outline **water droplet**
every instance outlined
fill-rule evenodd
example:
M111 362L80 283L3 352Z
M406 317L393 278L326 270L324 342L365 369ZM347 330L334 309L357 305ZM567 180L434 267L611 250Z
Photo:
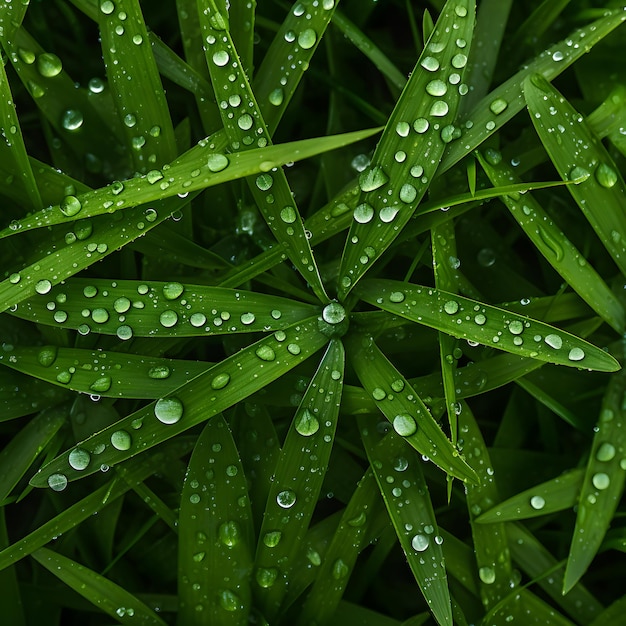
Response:
M325 321L330 324L338 324L342 322L346 317L346 313L344 307L337 302L332 302L325 306L322 312L322 316Z
M405 203L410 204L415 200L417 196L417 192L416 188L412 185L407 183L402 186L400 190L399 196L401 201Z
M35 290L38 294L43 295L49 293L52 287L51 280L43 279L38 281L35 285Z
M508 106L508 102L502 98L497 98L491 102L489 107L491 111L494 115L498 115L505 111Z
M55 491L63 491L67 487L68 481L66 476L62 474L58 473L54 473L48 477L47 482L50 488Z
M364 224L370 222L374 215L374 210L372 206L366 203L362 203L355 208L353 215L354 219L359 223Z
M274 585L279 573L277 568L258 568L256 572L255 578L258 585L263 588L269 588Z
M133 335L133 331L131 327L127 325L120 325L116 331L116 335L119 339L123 340L127 340L131 339Z
M309 28L302 31L298 36L298 43L300 47L306 50L312 48L315 44L317 40L317 34L313 29Z
M569 179L577 184L581 183L585 181L589 178L590 174L584 167L576 166L571 170L569 175Z
M407 137L409 134L410 130L410 126L408 122L402 121L397 123L396 128L396 133L401 137Z
M405 295L403 292L395 291L397 292L392 292L389 296L390 303L391 302L396 303L400 303L404 301L405 299Z
M459 304L457 301L451 300L447 301L444 305L444 310L447 314L452 315L457 313L459 309Z
M255 322L256 317L255 317L254 313L248 312L244 313L240 316L241 323L245 325L249 325Z
M256 179L256 186L262 191L268 191L273 185L273 179L271 175L266 173L259 175Z
M605 163L601 163L596 169L595 174L596 179L599 184L603 187L607 188L611 188L617 183L618 177L617 172L611 167Z
M276 499L278 505L282 508L288 509L292 507L295 503L297 498L295 492L288 490L283 490L277 494Z
M421 66L425 69L432 72L439 70L440 65L439 61L435 57L427 56L422 59L420 63Z
M274 361L276 357L275 351L268 345L260 345L255 351L256 356L263 361L268 361L266 362Z
M414 550L418 552L422 552L426 550L429 546L429 540L427 536L422 534L416 534L412 539L411 544Z
M301 435L307 437L316 433L319 429L319 422L313 413L307 407L297 413L295 420L295 430Z
M115 6L113 2L110 0L104 0L104 1L100 3L100 10L103 14L110 15L115 10Z
M50 78L57 76L62 70L62 63L59 57L52 53L42 53L37 59L37 68L39 72L43 77Z
M226 168L229 164L228 158L224 155L219 153L212 153L207 158L207 166L210 171L214 173L220 172Z
M312 565L316 567L320 566L322 561L321 556L317 551L310 547L309 547L307 551L307 558Z
M223 590L218 593L220 607L229 612L233 612L239 610L241 607L241 602L239 598L233 591L229 590Z
M176 423L181 419L184 410L182 402L177 397L170 397L168 398L162 398L157 401L154 408L155 415L159 421L165 424L172 424Z
M340 558L333 563L332 570L332 575L335 580L340 580L344 578L348 575L349 571L349 566Z
M494 568L490 567L480 567L479 570L479 576L482 582L486 584L493 584L496 579L496 574Z
M297 218L297 214L293 206L286 206L281 210L280 215L281 219L286 223L290 224L295 222Z
M69 465L74 469L78 471L82 471L88 467L91 459L90 453L81 448L76 448L70 452L68 458Z
M433 103L433 104L430 110L430 115L436 117L442 117L448 114L449 108L448 104L444 101L437 101Z
M375 400L380 401L381 401L386 398L386 392L381 388L378 387L374 388L372 392L372 396Z
M114 300L113 307L117 314L123 314L129 311L131 307L131 301L127 297L123 296Z
M277 88L270 92L268 98L270 103L274 106L279 106L283 103L284 97L284 92L282 88Z
M546 344L555 349L560 349L562 346L562 339L559 335L553 334L548 334L544 340Z
M464 68L467 63L467 56L464 54L458 53L460 54L456 54L451 60L451 63L454 68L459 69Z
M122 451L129 450L131 446L132 440L130 434L126 431L120 430L112 433L110 440L113 447L118 450Z
M191 315L189 319L190 324L194 327L197 328L201 327L205 324L207 320L206 315L200 312L196 312Z
M173 310L164 310L160 315L159 320L162 326L166 328L170 328L176 325L178 321L178 314Z
M254 123L252 116L246 113L238 117L237 124L241 130L250 130Z
M169 367L165 365L161 365L157 366L154 366L149 369L148 373L148 377L152 379L165 379L169 377L171 373L171 371Z
M603 490L607 489L610 485L610 479L609 475L603 472L600 472L593 475L592 479L592 483L595 488L599 490Z
M90 390L99 393L103 393L109 391L110 387L111 387L112 381L111 377L107 375L100 377L93 382L90 386Z
M228 547L232 547L238 544L241 538L241 530L238 523L232 520L231 521L227 521L221 524L218 529L218 536L222 544Z
M530 503L531 507L536 510L540 510L544 508L545 504L545 500L542 496L536 495L532 497L531 496Z
M215 52L212 57L214 64L219 67L223 67L229 62L230 58L228 52L224 50L220 50Z
M271 548L276 547L279 543L282 537L282 531L269 531L264 534L263 538L263 542L267 547Z
M301 349L299 345L295 343L291 343L287 345L287 349L289 353L295 356L299 355L301 351Z
M67 195L62 201L60 205L60 209L63 214L67 217L71 217L79 213L82 207L81 203L76 197L72 195Z
M518 320L514 320L509 323L508 329L510 333L515 335L519 335L523 332L524 328L522 321Z
M560 51L555 51L552 55L552 59L557 62L558 62L564 59L564 54Z
M611 460L615 457L616 451L615 447L611 443L605 442L599 447L596 453L596 460L603 462L607 462Z
M444 96L447 92L447 86L445 82L439 79L431 81L426 85L426 92L432 96L439 97Z
M406 437L413 435L417 430L417 425L413 417L407 413L403 413L395 416L393 420L393 427L396 432L400 435Z
M226 373L219 373L212 379L211 384L212 389L217 390L222 389L228 385L230 381L230 375Z
M68 131L76 131L83 125L84 119L82 112L78 110L74 109L69 109L64 111L61 117L61 124L64 129Z
M359 179L359 186L362 192L369 192L377 189L381 187L389 181L389 178L380 166L376 166L360 174Z
M584 359L585 357L585 353L582 349L578 347L574 347L569 351L568 358L571 361L580 361Z
M57 353L58 349L56 346L48 346L40 350L38 354L37 359L40 365L44 367L48 367L53 364L57 357Z

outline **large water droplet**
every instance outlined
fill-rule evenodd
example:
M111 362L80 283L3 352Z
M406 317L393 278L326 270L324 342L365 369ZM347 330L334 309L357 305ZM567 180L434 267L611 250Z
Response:
M225 155L218 153L212 153L207 158L207 166L210 171L214 173L219 172L223 170L227 167L229 163L228 159Z
M412 539L411 544L414 549L419 552L423 552L428 548L429 544L429 540L427 536L422 534L416 534Z
M603 187L608 188L612 188L616 183L618 179L617 172L611 167L605 163L601 163L597 168L595 172L595 176L598 183Z
M313 413L307 407L297 413L295 420L295 430L301 435L307 437L316 433L319 429L319 422Z
M47 294L51 290L52 286L51 281L43 279L38 281L35 285L35 290L38 294L43 295Z
M221 590L218 595L221 608L229 612L233 612L238 610L242 607L240 599L237 594L230 590Z
M605 442L599 447L596 453L596 460L603 462L607 462L611 460L615 457L616 451L615 447L611 443Z
M441 80L437 79L430 82L426 85L426 92L432 96L440 97L446 94L447 90L447 86L445 82Z
M495 571L493 567L480 567L479 570L479 576L482 582L486 584L493 584L496 579L496 575Z
M130 449L132 441L130 434L124 430L118 430L111 434L110 440L113 447L118 450L123 451Z
M184 410L182 402L177 397L171 397L167 398L163 398L158 400L155 405L154 410L155 415L159 421L165 424L173 424L178 422L182 417Z
M374 210L372 206L366 203L362 203L355 208L353 215L355 220L359 223L363 224L367 223L371 221L374 215Z
M553 334L548 334L544 340L546 344L555 349L560 349L562 346L562 339L559 335Z
M255 578L258 585L263 588L269 588L273 586L277 578L279 573L277 568L258 568L255 575Z
M491 102L489 107L492 113L498 115L505 111L508 106L508 102L502 98L497 98Z
M578 347L574 347L569 351L568 355L568 359L571 361L580 361L584 359L585 357L585 353L582 349Z
M212 59L215 65L221 67L225 66L229 62L230 58L228 52L225 50L221 50L215 52L212 57Z
M49 487L55 491L63 491L67 487L68 481L66 476L62 474L58 473L54 473L49 476L47 480Z
M545 504L545 500L542 496L536 495L531 497L530 502L531 507L536 510L540 510L544 508Z
M603 472L600 472L593 475L592 479L592 483L595 488L599 490L603 490L607 489L610 485L610 479L609 475Z
M340 558L333 563L332 570L332 575L335 580L340 580L344 578L348 575L349 571L349 566Z
M267 345L260 345L255 351L256 356L261 360L269 362L275 360L276 356L275 352L271 346Z
M37 359L40 365L44 367L48 367L53 364L57 357L58 348L55 346L49 346L41 349L38 354Z
M276 499L278 505L282 508L288 509L292 507L295 503L297 498L295 492L288 490L283 490L277 494Z
M64 129L68 131L76 131L83 125L84 119L82 112L76 109L69 109L64 111L61 117L61 124Z
M219 373L212 379L211 384L212 389L217 390L222 389L228 385L230 381L230 375L227 373Z
M380 166L376 166L360 174L359 179L359 186L362 192L369 192L379 188L388 182L389 178L382 168Z
M298 43L302 49L308 49L312 48L315 44L317 40L317 34L313 29L309 28L302 31L298 36Z
M440 65L439 61L434 57L430 56L426 56L421 60L420 65L425 69L432 72L439 70Z
M337 324L343 321L346 317L346 313L344 307L340 303L336 302L332 302L325 306L322 312L322 316L325 321L330 324Z
M400 435L406 437L413 435L417 430L417 425L413 417L407 413L403 413L395 416L393 420L393 427L396 432Z
M165 379L169 377L171 373L171 371L169 367L165 365L155 366L150 368L148 372L148 377L152 379Z
M447 314L452 315L457 313L459 309L459 304L457 301L451 300L444 303L444 310Z
M222 523L219 527L218 532L218 536L222 544L228 547L232 547L238 544L241 538L241 530L238 523L233 520Z
M60 209L63 214L67 217L71 217L79 213L82 207L81 203L76 197L72 195L67 195L62 201L60 205Z
M271 548L276 547L279 543L282 537L282 531L267 531L263 537L263 542L266 546Z
M52 53L42 53L37 59L37 68L40 74L44 77L49 78L57 76L62 70L62 63L59 57Z
M91 457L89 453L85 450L81 448L76 448L70 452L68 459L69 464L74 470L81 471L87 468L89 465Z

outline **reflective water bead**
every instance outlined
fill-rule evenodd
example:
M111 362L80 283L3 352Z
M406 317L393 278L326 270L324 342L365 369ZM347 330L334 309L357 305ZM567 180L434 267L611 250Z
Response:
M117 337L122 340L127 340L131 339L133 335L133 331L131 327L127 325L122 325L117 328L116 333Z
M277 568L258 568L255 575L255 578L258 585L263 588L269 588L274 585L279 573Z
M366 203L362 203L355 208L353 215L356 222L363 224L367 223L371 221L374 215L374 210L372 206Z
M611 443L605 442L599 447L596 453L596 460L603 462L607 462L611 460L615 457L616 451L615 447Z
M230 590L223 590L218 593L219 603L221 608L229 612L233 612L239 610L241 607L241 601L237 594Z
M599 490L603 490L607 489L610 485L610 479L609 475L603 472L600 472L593 475L592 479L592 483L595 488Z
M276 356L275 352L271 346L267 345L263 345L258 347L255 351L256 356L263 361L270 362L275 360Z
M215 52L212 57L212 59L215 65L221 67L225 66L229 62L230 58L228 52L224 50L220 50Z
M405 203L409 204L413 202L417 196L417 192L416 188L412 185L407 183L402 186L399 193L400 200Z
M212 389L217 390L222 389L228 385L230 381L230 375L226 373L219 373L212 379L211 384Z
M41 349L38 354L37 359L40 365L44 367L48 367L53 364L57 357L58 349L56 346L50 346Z
M290 206L285 206L280 212L280 216L282 221L289 224L293 223L297 220L297 215L294 207Z
M458 312L459 308L459 304L457 301L451 300L444 303L444 310L447 314L452 315Z
M396 133L401 137L407 137L409 134L410 130L410 126L407 122L403 121L397 123L396 128Z
M413 127L416 132L421 134L427 131L429 127L429 121L425 118L417 118L413 123Z
M52 53L42 53L37 59L37 68L42 77L51 78L57 76L62 70L62 63L60 58L56 55Z
M410 172L411 176L415 178L419 178L423 175L424 171L423 167L419 165L416 165L411 168Z
M576 166L570 171L569 175L569 179L577 184L581 183L585 181L589 178L590 174L584 167Z
M497 98L491 102L489 107L492 113L498 115L505 111L508 106L508 102L502 98Z
M63 491L67 487L68 481L66 476L62 474L58 473L54 473L48 477L47 482L50 488L55 491Z
M457 16L462 17L466 17L468 12L466 7L459 5L458 4L455 8L455 12Z
M440 65L439 61L435 57L429 56L425 56L419 64L425 69L432 72L439 70Z
M51 280L43 279L38 281L35 285L35 290L38 294L43 295L49 293L52 287Z
M462 69L467 63L467 57L465 54L461 54L459 53L452 58L451 61L452 66L457 69Z
M110 0L104 0L104 1L100 3L100 10L103 14L108 15L110 15L115 10L115 6L113 2Z
M129 298L123 296L114 300L113 307L117 314L123 314L129 311L131 307L131 302Z
M294 427L299 434L306 437L313 435L319 430L319 422L311 410L305 407L296 414Z
M67 195L69 196L64 197L60 205L60 210L66 217L70 217L74 216L79 213L82 207L81 203L78 198L72 195Z
M169 377L171 373L169 366L164 365L152 366L148 371L148 377L152 379L165 379Z
M98 393L102 393L106 392L110 389L112 384L112 380L110 376L106 375L98 378L91 384L89 388L90 390Z
M172 283L167 283L163 286L162 291L164 298L168 300L175 300L183 294L184 288L182 284L177 282L170 282Z
M445 95L447 91L447 86L445 82L441 80L437 79L430 82L426 85L426 89L427 93L433 96L439 97Z
M448 104L444 101L437 101L433 103L430 111L430 115L437 117L442 117L448 114L449 109Z
M617 172L612 168L605 163L601 163L596 169L595 174L596 179L599 184L603 187L607 188L611 188L617 183L618 177Z
M270 103L274 106L279 106L283 103L284 97L284 92L282 88L276 88L269 93L268 99Z
M582 349L578 347L574 347L569 351L568 355L568 359L571 361L580 361L584 359L585 358L585 354L583 350Z
M346 313L344 307L337 302L332 302L325 306L322 312L322 317L327 323L332 324L338 324L343 321L346 317Z
M116 449L120 451L124 451L130 449L132 441L129 432L122 430L113 432L110 439L112 446Z
M256 186L262 191L267 191L272 187L273 183L273 179L271 175L266 173L259 175L256 179Z
M267 531L263 537L263 542L266 546L271 548L276 547L279 543L282 537L282 531Z
M207 158L207 166L210 171L214 173L219 172L223 170L227 167L229 163L228 159L225 155L218 153L212 153Z
M182 402L177 397L170 397L168 398L162 398L157 401L154 408L154 412L157 419L164 424L173 424L178 422L182 417L184 410Z
M562 339L559 335L553 334L548 334L544 339L545 343L551 347L555 349L560 349L562 346Z
M194 327L197 328L201 327L205 324L207 320L206 315L200 312L196 312L191 315L189 319L190 324Z
M407 413L403 413L395 416L393 420L393 427L396 432L400 435L406 437L413 435L417 430L417 425L413 417Z
M279 506L286 509L292 507L295 503L297 499L295 492L288 490L283 490L278 493L276 497L276 501Z
M359 186L362 192L369 192L377 189L386 184L390 179L380 166L376 166L360 174L359 179Z
M508 329L511 334L518 335L522 333L524 329L524 327L523 323L519 320L514 320L509 323Z
M414 550L418 552L422 552L426 550L429 545L429 541L428 537L422 534L417 534L411 539L411 544Z
M228 547L233 547L239 543L241 536L241 530L238 523L234 519L221 524L218 529L218 536L222 544Z
M479 570L479 576L482 582L486 584L493 584L496 579L496 573L493 567L480 567Z
M159 320L162 326L166 328L170 328L176 325L178 321L178 314L173 310L164 310L160 315Z
M78 471L85 470L89 465L91 458L91 456L88 451L81 448L75 448L69 453L68 460L69 465L74 469Z
M530 502L531 507L536 510L540 510L544 508L545 504L545 500L542 496L536 495L531 497Z
M246 113L240 116L237 121L237 124L241 130L248 130L252 128L254 122L252 116Z
M349 566L340 558L333 563L332 571L332 575L335 580L340 580L348 575L349 571Z
M317 40L317 34L313 29L309 28L302 31L298 36L298 43L302 49L308 49L312 48L315 44Z
M82 112L76 109L69 109L64 111L61 117L61 125L65 130L70 131L76 131L83 125L84 119Z
M477 313L474 318L474 322L478 325L483 326L486 322L486 316L481 313Z

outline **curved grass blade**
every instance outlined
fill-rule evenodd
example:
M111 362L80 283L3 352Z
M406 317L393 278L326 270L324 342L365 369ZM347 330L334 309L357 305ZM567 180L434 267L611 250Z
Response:
M3 46L10 45L15 31L20 27L22 23L29 5L29 0L17 3L5 3L0 10L0 41Z
M194 439L179 438L171 442L168 442L160 449L154 453L129 462L116 468L117 476L107 483L69 507L47 522L40 525L37 529L0 552L0 570L31 554L35 550L41 547L75 527L101 510L104 506L118 498L156 472L161 472L164 465L186 454L193 448Z
M529 195L508 194L500 198L515 219L536 247L551 265L595 312L599 315L618 333L623 334L626 321L624 307L601 277L557 226L536 200ZM489 149L482 155L478 155L480 163L494 185L499 186L518 182L512 168L507 165L501 154Z
M23 187L23 205L32 210L39 210L42 206L41 198L24 142L18 117L16 111L4 65L0 63L0 118L4 136L4 141L0 142L0 160L5 168L10 172L12 183ZM9 4L9 8L3 11L12 11Z
M477 518L477 523L492 523L498 521L514 521L533 518L573 507L580 493L583 482L584 470L580 469L574 469L560 476L535 486L511 497L486 511Z
M563 593L567 593L586 571L595 556L612 521L624 490L626 476L624 456L626 449L626 432L624 428L624 395L626 391L626 374L623 370L611 377L603 399L601 411L579 496L576 523L567 563L563 586Z
M274 38L254 78L253 84L259 107L270 135L273 135L280 120L291 100L333 16L339 0L329 0L317 1L305 0L294 4Z
M604 610L589 626L620 626L624 616L624 612L626 609L626 594L623 595Z
M248 176L262 173L289 162L308 158L326 151L342 147L376 134L381 129L370 129L334 136L303 140L225 155L221 153L226 144L219 135L219 143L206 142L201 149L191 149L170 166L159 170L154 170L143 176L119 182L76 196L74 200L65 200L61 205L49 207L27 218L18 221L0 232L0 238L18 234L27 230L60 224L70 224L77 220L109 213L189 193Z
M316 313L317 308L311 305L276 296L240 290L184 284L177 282L91 280L76 278L50 289L47 293L20 303L13 313L18 316L39 323L78 330L82 335L92 332L120 336L120 326L131 327L133 336L152 337L159 336L182 337L251 332L271 331L291 325Z
M349 338L349 354L356 373L368 394L376 401L376 405L392 425L397 433L406 439L407 443L431 460L445 472L462 480L475 481L475 473L462 458L456 448L452 445L415 390L404 377L384 355L376 345L371 336L356 334Z
M338 293L340 298L344 298L373 263L391 244L412 216L437 170L446 145L457 137L458 132L454 125L456 113L462 96L468 89L462 80L474 24L475 0L448 1L432 34L386 126L372 160L372 166L360 174L359 185L361 191L342 258L339 279Z
M149 169L160 167L174 159L177 153L174 131L167 102L138 0L116 0L115 5L101 3L98 17L101 39L101 45L109 84L127 148L135 170L144 173Z
M178 581L179 608L178 618L179 624L214 625L246 624L251 606L250 576L252 569L252 552L254 544L254 531L252 523L252 514L245 476L238 452L229 429L222 416L217 416L207 423L197 441L189 463L181 496L179 520Z
M361 479L343 512L323 557L315 550L308 550L308 560L316 569L314 582L304 602L297 622L298 626L304 626L314 621L321 624L327 624L339 606L359 554L367 545L375 514L380 497L372 471L368 470Z
M568 185L568 190L623 274L626 273L626 238L622 237L626 230L626 215L623 209L626 192L626 186L618 169L607 151L585 123L583 118L541 75L534 75L524 80L524 94L533 124L547 152L563 180L581 181L577 185Z
M496 607L483 618L485 624L507 624L511 622L516 622L530 626L534 624L544 626L574 626L574 622L570 621L543 600L524 589L524 593L513 593L507 600Z
M534 319L466 298L428 287L381 279L371 279L364 282L356 292L363 300L388 312L461 338L473 341L519 355L556 364L610 372L619 369L619 363L610 355L599 348L567 332Z
M69 390L102 397L155 399L167 395L210 368L213 363L187 360L169 359L110 351L69 348L48 345L43 347L17 347L6 357L0 353L0 362L21 372Z
M103 464L111 466L142 452L214 416L232 406L286 373L322 347L329 338L318 329L318 319L314 317L264 338L218 363L176 391L176 395L166 396L129 415L111 426L95 434L55 459L39 471L30 482L34 486L54 486L56 490L63 490L68 482L95 473Z
M439 173L445 172L501 128L526 106L522 89L525 78L536 73L543 75L547 80L553 80L625 21L626 17L622 9L612 11L607 11L606 15L586 26L571 33L564 39L548 48L513 76L491 92L476 105L459 126L462 130L461 138L449 146L444 154Z
M277 462L265 510L255 561L255 597L266 619L273 622L281 610L290 579L290 571L307 530L319 497L331 452L340 407L345 361L344 347L339 339L332 339L300 403Z
M225 15L218 10L214 0L209 0L205 9L199 14L203 37L206 41L205 52L213 86L218 97L223 124L232 150L245 151L257 146L261 148L271 144L271 137L232 41ZM284 248L292 262L322 302L327 304L328 300L297 205L282 166L270 167L254 179L247 179L249 188L260 211L279 244ZM299 35L301 46L310 47L308 37L313 37L312 46L317 35L310 27Z
M451 602L442 547L443 540L438 531L438 527L426 482L417 455L412 455L410 462L406 457L406 443L394 432L389 432L382 440L377 441L376 418L359 420L359 426L368 458L391 520L412 572L437 622L442 625L452 625Z
M120 586L94 571L52 550L42 547L31 553L31 557L75 591L84 597L97 607L121 624L136 624L160 626L166 626L166 622L135 596Z
M508 595L515 586L507 536L505 526L499 521L486 525L476 524L476 516L480 514L484 507L500 499L488 450L475 419L467 403L462 402L458 418L460 431L467 460L475 470L480 482L466 485L466 497L470 518L476 563L478 570L480 596L485 610L490 610Z

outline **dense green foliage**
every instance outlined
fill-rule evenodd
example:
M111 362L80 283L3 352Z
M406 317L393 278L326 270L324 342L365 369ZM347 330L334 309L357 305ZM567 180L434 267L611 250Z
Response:
M626 609L623 581L626 376L621 369L626 315L626 73L625 6L597 0L297 0L183 0L141 3L137 0L5 0L0 7L0 120L0 343L0 621L8 626L130 624L318 626L341 623L374 626L437 624L618 626Z

